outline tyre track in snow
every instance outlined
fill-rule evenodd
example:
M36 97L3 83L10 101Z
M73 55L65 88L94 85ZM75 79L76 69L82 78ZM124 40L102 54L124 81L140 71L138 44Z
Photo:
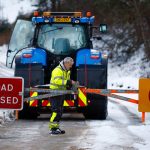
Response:
M144 145L145 141L141 138L131 132L129 129L130 126L139 126L140 124L140 118L135 114L131 112L124 106L117 102L110 100L109 99L108 110L109 111L108 118L105 120L89 121L85 121L87 126L87 130L83 130L85 131L80 135L76 141L76 144L68 148L68 150L110 150L108 149L115 150L138 150L136 146L137 144L140 145ZM80 142L83 141L85 142Z
M120 109L123 114L124 114L128 121L128 125L136 125L141 123L141 118L136 114L130 111L129 110L128 108L119 102L121 100L115 100L117 101L110 99L109 98L109 102L117 107L119 108L117 109ZM121 124L119 122L119 120L115 120L119 123L117 124ZM127 103L129 103L128 101Z
M137 114L133 113L130 111L129 111L127 107L120 103L116 101L109 99L109 101L113 107L114 104L116 109L116 106L119 108L117 109L121 111L117 113L123 113L125 118L123 118L127 120L123 122L118 119L113 117L112 119L111 115L107 118L111 120L112 120L114 124L113 128L117 128L115 129L119 131L121 136L120 143L122 143L122 145L118 143L118 145L111 145L109 146L110 148L115 150L115 149L132 150L137 150L137 148L133 146L135 146L135 144L140 144L144 145L145 143L145 141L141 138L131 132L128 128L131 126L137 126L141 125L141 119ZM107 146L106 150L108 148Z

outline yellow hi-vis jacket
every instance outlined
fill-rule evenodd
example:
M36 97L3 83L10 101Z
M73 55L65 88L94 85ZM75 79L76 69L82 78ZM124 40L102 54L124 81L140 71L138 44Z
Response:
M58 66L52 71L50 83L50 89L52 89L65 90L66 88L67 80L70 80L70 71L66 71L62 69L60 65Z

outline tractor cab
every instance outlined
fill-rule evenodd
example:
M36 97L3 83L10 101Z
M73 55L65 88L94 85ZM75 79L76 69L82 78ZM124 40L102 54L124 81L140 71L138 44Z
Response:
M12 67L13 62L17 56L21 54L22 54L25 50L27 54L23 54L23 56L29 56L27 57L31 56L28 54L32 47L37 48L38 48L46 51L48 55L55 55L55 57L57 57L69 55L74 55L79 49L88 48L93 48L90 39L92 36L92 32L94 20L94 16L93 16L88 12L86 17L83 17L81 12L62 12L64 13L58 12L45 12L41 15L40 16L39 12L34 12L34 16L31 21L23 20L17 20L14 30L12 34L7 53L7 61L6 65L9 67ZM105 32L107 27L104 23L99 26L99 30L102 32ZM24 57L20 58L23 59Z

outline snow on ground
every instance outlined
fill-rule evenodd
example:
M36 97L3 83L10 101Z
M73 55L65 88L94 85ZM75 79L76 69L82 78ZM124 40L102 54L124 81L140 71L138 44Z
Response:
M142 48L138 50L140 51L136 51L134 56L131 57L129 61L125 64L119 67L114 64L109 63L108 84L108 88L115 89L134 89L138 90L139 88L139 79L142 78L146 78L146 73L150 71L149 63L146 64L142 61L144 57L144 53L142 49ZM133 133L133 135L137 136L144 140L145 141L141 141L141 143L135 143L134 146L136 149L143 150L149 150L150 144L150 113L146 113L146 122L143 124L142 125L140 118L141 120L142 113L138 112L138 106L135 104L111 98L109 99L116 102L117 100L121 106L122 105L126 107L127 109L131 114L131 122L132 122L132 114L133 115L134 118L134 115L138 116L140 122L138 122L135 124L128 125L128 130ZM138 95L136 94L119 94L121 95L138 100ZM147 69L143 70L142 71L142 66L146 66L145 68ZM117 115L116 115L117 117L119 116Z
M36 9L31 5L31 2L33 1L29 0L0 0L1 4L0 2L1 7L0 14L0 19L8 19L9 22L12 23L15 21L18 15L18 13L22 14L23 15L31 12Z
M139 83L139 78L146 78L147 75L150 70L150 63L144 63L144 57L143 46L141 46L141 48L137 51L135 53L127 62L128 63L123 64L118 66L116 63L111 63L113 62L109 61L109 68L108 80L114 79L113 80L112 82L108 82L108 87L111 88L128 89L138 89ZM144 67L145 69L142 68Z

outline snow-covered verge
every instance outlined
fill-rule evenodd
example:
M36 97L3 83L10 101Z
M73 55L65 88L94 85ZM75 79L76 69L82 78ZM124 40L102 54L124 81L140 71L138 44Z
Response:
M109 63L108 76L108 88L111 89L134 89L138 90L139 88L139 79L142 78L147 78L147 76L150 72L150 62L146 62L145 64L145 58L143 50L143 46L141 46L141 48L137 51L135 53L126 63L118 66L118 65L110 61ZM138 111L138 106L135 104L130 103L123 101L111 98L108 99L115 102L117 102L121 105L125 106L125 107L131 114L131 123L134 116L138 116L139 119L138 122L132 125L128 125L127 129L135 136L137 136L143 139L138 142L134 142L134 148L141 150L148 150L150 146L150 113L146 113L146 120L144 124L141 123L141 121L142 113ZM118 94L120 95L138 100L138 94ZM119 144L121 141L121 139L119 139L118 142ZM109 110L112 111L112 109Z
M7 49L7 45L4 45L0 47L0 78L3 77L13 77L14 75L14 71L13 69L7 68L5 64L6 64L6 54L8 47ZM14 111L10 110L8 110L2 109L4 110L0 110L0 124L4 124L5 121L12 121L10 120L14 119Z
M15 22L16 18L17 18L18 14L23 14L21 15L27 14L31 12L37 8L31 5L37 2L30 0L0 0L0 20L8 20L9 23L11 23ZM14 70L12 69L10 69L5 66L6 62L6 57L7 45L4 45L0 47L0 77L13 77L14 75ZM10 120L14 117L14 112L12 111L4 110L0 110L0 124Z
M145 62L145 54L143 50L144 49L143 44L140 49L136 51L133 55L127 62L123 64L119 64L115 63L110 60L109 62L109 66L108 81L112 81L110 82L108 82L108 88L112 88L127 89L138 89L139 83L138 83L140 78L147 78L147 75L150 74L150 62Z

